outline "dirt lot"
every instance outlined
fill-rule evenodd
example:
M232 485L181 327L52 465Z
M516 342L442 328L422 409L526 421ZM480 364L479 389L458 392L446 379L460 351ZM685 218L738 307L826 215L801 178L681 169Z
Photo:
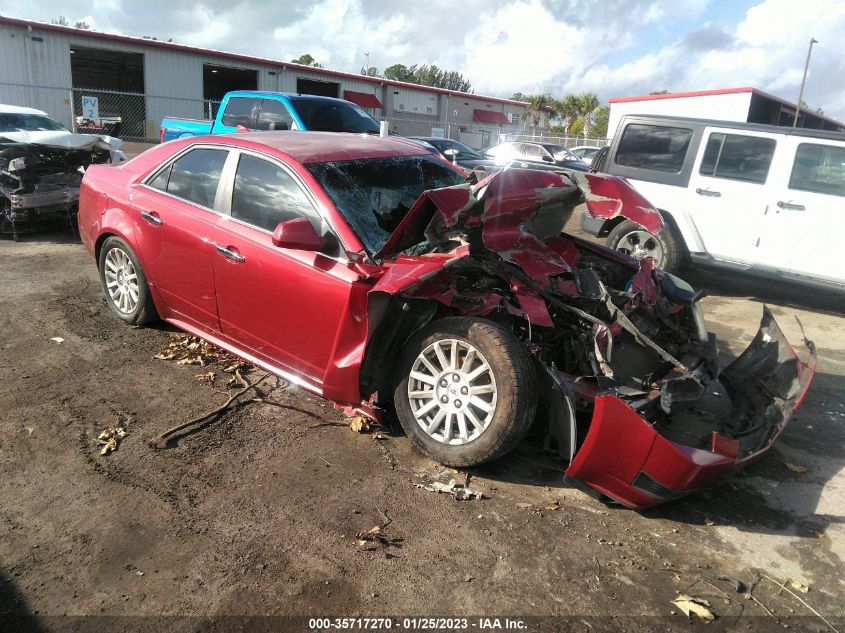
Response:
M24 630L27 614L39 630L307 630L309 621L226 616L473 616L466 627L483 628L475 616L511 616L524 621L529 630L776 630L831 630L809 607L845 632L845 327L842 298L756 281L731 281L721 274L688 273L686 278L710 292L703 305L711 328L720 337L726 361L753 337L765 299L793 340L800 339L795 314L819 348L819 369L805 404L769 456L716 488L641 514L602 503L564 479L559 465L529 444L492 466L472 470L470 485L490 498L464 502L414 486L423 478L464 479L465 473L447 472L412 450L406 437L385 432L385 439L353 432L330 404L291 387L271 394L283 407L255 404L235 408L166 451L150 449L145 441L164 429L219 405L227 398L195 378L203 369L152 358L179 334L165 325L130 329L109 314L92 261L73 237L58 234L0 242L0 630ZM707 599L718 619L709 625L687 619L671 601L680 592ZM114 454L100 457L95 436L120 418L128 419L128 435ZM356 544L357 532L381 525L393 544L369 550ZM782 590L768 579L796 581Z

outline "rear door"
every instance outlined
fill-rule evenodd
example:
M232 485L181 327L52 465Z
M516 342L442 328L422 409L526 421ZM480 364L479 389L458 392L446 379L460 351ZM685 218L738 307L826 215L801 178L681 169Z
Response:
M220 217L216 210L221 176L229 151L223 148L194 146L181 154L140 185L133 188L131 199L132 215L140 258L148 278L174 317L187 319L204 328L214 330L219 329L212 266L213 249L209 243L209 236Z
M761 259L785 266L794 274L819 278L832 281L845 282L845 259L839 251L842 247L841 236L845 227L845 143L834 141L795 136L785 138L786 150L776 182L770 190L768 212L761 230L760 245Z
M218 225L213 237L214 260L213 265L221 327L224 333L277 366L291 370L319 391L330 361L341 323L348 318L352 285L358 278L337 253L308 251L276 247L272 241L272 232L280 221L303 217L308 218L318 233L331 235L330 229L316 209L314 201L293 171L282 163L262 155L241 151L227 196L231 217Z
M741 133L718 128L705 128L704 137L688 186L689 212L707 253L719 259L752 264L760 263L761 255L759 247L768 200L767 184L778 137L772 134L760 133Z

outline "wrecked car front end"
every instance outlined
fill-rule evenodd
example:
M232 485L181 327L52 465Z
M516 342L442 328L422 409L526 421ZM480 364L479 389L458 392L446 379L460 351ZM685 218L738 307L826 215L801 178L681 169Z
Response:
M383 258L386 271L372 290L403 298L404 303L433 302L449 313L481 317L506 325L531 352L541 384L542 423L546 424L544 446L569 462L565 473L631 508L646 508L705 486L767 451L805 395L815 369L815 348L807 340L808 360L801 361L766 308L755 341L720 374L715 336L707 332L699 303L700 295L680 279L655 267L652 259L637 261L604 247L561 232L575 207L583 202L598 214L622 214L654 231L662 225L659 213L622 179L594 174L574 175L515 169L502 171L469 185L427 191L404 217L376 258ZM364 394L372 390L364 363ZM424 243L427 254L409 254Z
M81 180L88 165L110 162L116 157L123 158L122 153L117 150L121 141L107 137L74 134L67 132L47 136L22 133L0 133L0 233L17 235L67 221L74 227Z

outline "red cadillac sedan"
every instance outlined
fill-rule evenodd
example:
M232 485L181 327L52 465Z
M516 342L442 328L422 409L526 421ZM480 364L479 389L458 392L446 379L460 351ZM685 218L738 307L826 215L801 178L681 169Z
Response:
M567 464L567 474L630 507L644 508L700 488L764 453L781 433L809 386L816 362L812 343L806 340L807 360L800 359L766 310L757 336L740 358L720 372L716 364L716 338L706 330L696 291L680 279L655 268L649 257L640 261L562 232L574 208L585 201L592 215L626 217L655 232L663 225L659 213L623 180L606 175L506 169L478 179L420 148L397 139L323 133L261 132L179 140L160 145L119 166L91 166L83 178L78 219L82 241L97 263L106 299L115 314L130 325L161 318L330 400L348 412L379 419L393 411L418 449L446 465L471 466L504 456L534 427L543 440L543 450L556 451Z

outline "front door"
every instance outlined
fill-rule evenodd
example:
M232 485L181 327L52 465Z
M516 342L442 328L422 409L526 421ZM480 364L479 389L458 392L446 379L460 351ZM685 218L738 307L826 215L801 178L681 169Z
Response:
M220 218L214 207L218 188L228 149L195 148L183 154L144 184L133 187L131 201L132 217L143 267L150 282L157 290L167 309L177 318L185 318L206 329L219 330L212 265L212 249L208 238Z
M767 181L777 142L774 136L762 134L755 135L727 133L712 128L705 130L701 153L695 162L687 191L688 208L707 253L719 259L751 264L758 263L760 232L764 219L767 202Z
M308 218L319 234L328 230L308 197L290 171L279 163L245 152L240 155L232 187L231 218L220 224L214 238L215 253L213 266L221 327L224 334L252 350L275 365L290 370L303 377L310 385L319 387L325 376L341 326L350 316L349 305L357 275L332 254L276 247L272 242L272 231L280 221L302 217Z

